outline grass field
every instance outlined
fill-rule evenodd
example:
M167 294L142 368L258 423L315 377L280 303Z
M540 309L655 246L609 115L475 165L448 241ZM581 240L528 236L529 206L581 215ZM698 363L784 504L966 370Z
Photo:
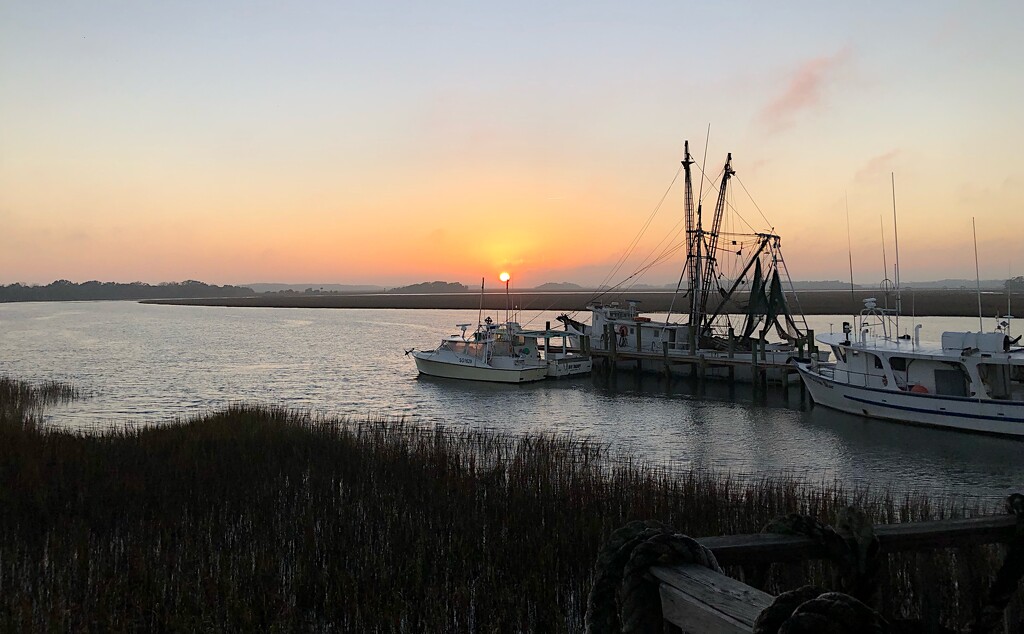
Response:
M144 303L249 307L458 309L478 309L481 301L480 295L473 293L457 293L438 295L397 294L381 293L363 294L346 294L285 296L270 294L250 297L204 299L151 300ZM978 316L978 297L972 290L921 290L903 293L902 311L904 315L929 316ZM857 291L852 294L848 291L805 291L788 297L792 308L808 315L841 315L857 313L863 306L863 298L875 297L882 301L882 296L878 291ZM583 310L597 292L514 292L511 297L516 307L525 310L545 310L570 311ZM629 298L641 300L641 310L649 312L666 312L672 303L672 293L644 291L603 295L601 302L624 301ZM1006 313L1006 295L998 293L983 293L982 298L982 313L986 319ZM484 295L484 310L502 310L507 306L504 293L492 293ZM741 305L747 301L741 294L728 312L742 312ZM1024 293L1017 293L1011 298L1013 306L1024 306ZM676 298L676 311L686 304L686 298ZM709 302L711 310L717 308L717 299L713 296Z
M321 419L277 408L237 407L189 420L145 429L125 428L92 434L63 431L37 416L45 402L76 397L73 387L53 385L38 388L0 378L0 631L112 631L135 630L214 631L581 631L596 553L611 531L633 519L658 519L692 536L756 532L779 513L802 512L832 522L837 509L853 502L884 523L967 515L993 511L951 501L774 477L743 479L724 474L658 468L572 436L519 435L458 427L418 427L397 419L360 420ZM882 566L882 613L915 616L924 595L946 624L959 627L971 622L1001 555L996 547L893 557ZM807 580L828 584L827 567L819 563L774 568L767 587L773 592Z

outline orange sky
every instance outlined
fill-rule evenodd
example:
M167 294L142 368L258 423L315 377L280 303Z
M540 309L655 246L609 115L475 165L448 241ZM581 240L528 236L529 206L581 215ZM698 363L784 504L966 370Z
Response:
M977 219L982 278L1024 274L1024 195L1021 45L1013 30L1024 16L1016 3L992 13L953 3L870 8L808 7L797 15L756 6L688 8L654 3L628 11L612 4L525 5L515 8L383 5L356 10L312 2L299 10L256 6L121 7L118 21L85 7L30 3L5 9L0 26L0 283L91 279L156 282L194 278L215 283L270 281L396 285L438 279L470 283L508 268L521 288L549 281L601 282L661 198L678 167L684 138L700 162L707 125L712 124L707 170L716 175L728 150L741 181L782 239L789 269L795 279L847 279L845 197L849 200L855 272L859 282L881 278L880 215L892 247L890 172L895 172L903 280L974 277L971 216ZM622 273L627 274L683 216L681 178ZM769 228L739 185L731 198L738 212L760 231ZM675 281L682 261L676 259L641 280L656 285Z

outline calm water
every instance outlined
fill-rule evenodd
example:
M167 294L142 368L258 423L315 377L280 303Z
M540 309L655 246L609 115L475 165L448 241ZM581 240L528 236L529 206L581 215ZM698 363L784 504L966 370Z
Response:
M0 304L0 374L33 381L64 380L79 386L90 397L50 411L52 423L91 430L129 422L160 423L238 402L276 403L323 413L353 415L405 415L421 422L479 426L511 431L541 430L586 436L652 461L758 475L789 473L815 480L836 478L849 484L887 485L899 490L995 500L1021 488L1024 479L1023 442L903 426L843 414L802 403L799 388L772 390L766 402L755 402L748 388L708 384L700 395L687 379L667 380L621 373L613 379L598 376L520 386L477 384L418 377L412 359L402 354L407 347L431 348L458 323L477 321L476 311L283 309L153 306L128 302ZM936 339L943 329L977 329L977 319L922 318L924 338ZM818 333L841 328L843 316L809 318ZM557 313L534 316L532 326L541 327Z

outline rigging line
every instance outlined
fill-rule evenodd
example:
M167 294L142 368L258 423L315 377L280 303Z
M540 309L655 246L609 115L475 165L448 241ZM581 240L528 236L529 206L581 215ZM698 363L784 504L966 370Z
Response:
M614 286L611 287L602 292L599 296L605 295L613 291L617 290L630 280L642 274L660 262L654 262L643 269L637 271ZM623 293L627 292L633 287L628 287L620 291ZM680 244L672 250L677 250L684 245Z
M670 247L679 236L679 234L683 232L684 228L680 226L684 221L686 219L680 219L669 231L651 250L646 257L642 260L638 266L643 266L654 254L657 250L665 241L671 237ZM662 257L660 253L658 257ZM673 231L675 231L674 236Z
M620 257L611 271L605 276L600 285L602 286L606 284L616 275L641 239L655 216L662 206L683 168L680 166L677 170L673 178L665 192L637 234ZM591 300L596 299L599 295Z
M736 180L740 183L741 187L747 195L766 223L767 226L771 227L774 232L774 225L767 218L745 186L741 179L736 175Z
M724 171L724 167L716 176L714 180L708 178L709 190L706 195L702 193L698 198L698 204L702 204L706 196L711 196L713 193L717 195L718 189L717 183ZM705 176L702 166L698 165L698 169L701 170L703 180Z
M685 244L685 242L681 242L670 246L654 260L640 270L637 271L638 274L647 272L652 268L668 260L670 256L681 249ZM633 284L626 288L625 288L623 292L627 292L631 290L639 280L638 278Z
M727 207L752 231L757 232L756 228L751 225L739 211L730 203L727 200L726 203ZM771 232L775 231L773 226Z
M808 327L805 315L799 300L799 295L796 290L794 285L783 255L780 248L778 251L778 259L781 264L795 301L797 310L799 311L801 319L803 323L805 333L808 329Z
M732 212L736 214L743 223L752 231L757 233L757 229L750 223L744 217L736 208L732 203L726 200L726 204ZM770 228L770 232L774 233L774 226L765 216L744 186L741 181L741 185L754 205ZM718 191L718 187L715 183L718 181L718 177L713 181L709 181L710 188L708 194ZM699 164L697 168L701 169L703 179L703 169ZM703 199L699 200L702 204ZM720 171L719 177L722 175Z
M684 221L680 220L669 230L669 234L657 243L654 247L640 263L638 267L646 264L648 259L654 257L654 262L664 262L666 254L678 251L685 243L685 238L682 244L676 244L675 241L679 239L679 235L683 233L683 227L679 225ZM655 256L654 253L668 239L670 244L661 252ZM675 235L672 235L672 229L675 229L679 227L676 231Z
M710 137L710 129L711 125L709 121L706 137L705 150L702 159L702 163L697 165L701 172L701 180L698 195L698 207L704 197L702 195L705 176L703 167L706 163L708 146Z

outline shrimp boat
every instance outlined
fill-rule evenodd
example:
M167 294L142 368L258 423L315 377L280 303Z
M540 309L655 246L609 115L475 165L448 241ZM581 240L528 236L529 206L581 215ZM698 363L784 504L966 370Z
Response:
M1024 436L1024 347L1019 346L1021 337L1010 338L1009 316L1001 318L995 332L943 332L940 342L930 343L920 341L920 325L915 326L913 335L898 336L897 310L879 308L873 298L865 301L854 330L850 323L844 323L842 333L817 336L817 340L831 349L836 362L822 364L813 361L795 364L815 403L838 410L873 418L966 431L1012 436Z
M462 333L445 337L436 349L428 351L411 350L406 353L413 355L419 373L430 376L468 380L507 383L523 383L585 374L591 371L592 362L589 356L570 350L570 335L562 331L528 331L512 320L498 325L489 316L470 336L466 335L471 324L457 324ZM551 341L561 339L561 350ZM544 342L544 355L541 356L540 341Z
M727 203L726 195L730 180L736 174L728 154L718 186L718 195L709 230L705 228L701 204L695 208L690 166L695 162L685 142L683 162L685 190L686 257L668 317L656 319L641 314L638 300L627 300L624 307L617 301L607 303L594 301L587 305L591 317L589 325L564 314L558 318L573 334L590 336L593 351L648 354L652 359L608 361L628 369L638 367L643 371L693 372L693 365L664 363L675 358L699 359L709 363L703 376L745 382L753 381L757 364L772 368L771 380L784 383L800 381L789 364L799 358L827 361L829 352L805 349L807 325L802 315L794 315L788 304L783 282L789 278L781 250L781 237L770 232L748 234L728 233L721 230ZM742 267L741 272L727 284L718 262L733 256ZM689 297L688 318L680 323L671 321L676 297ZM713 310L709 302L713 294L719 298ZM780 341L765 341L774 332ZM688 286L683 290L683 280L688 280Z

